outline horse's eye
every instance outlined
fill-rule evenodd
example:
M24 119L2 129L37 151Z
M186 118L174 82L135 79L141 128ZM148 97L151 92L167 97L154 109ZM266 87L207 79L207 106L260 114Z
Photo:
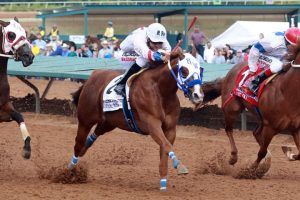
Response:
M184 67L181 67L180 70L180 72L183 78L185 78L189 75L189 71L188 68Z
M15 40L16 36L17 35L13 32L8 32L7 34L7 38L9 42L13 42Z

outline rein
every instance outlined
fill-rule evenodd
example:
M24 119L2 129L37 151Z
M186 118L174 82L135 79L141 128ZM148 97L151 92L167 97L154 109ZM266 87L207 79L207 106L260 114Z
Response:
M1 54L0 52L0 57L14 58L14 55Z
M291 62L291 66L295 68L300 68L300 64L294 64L294 60Z

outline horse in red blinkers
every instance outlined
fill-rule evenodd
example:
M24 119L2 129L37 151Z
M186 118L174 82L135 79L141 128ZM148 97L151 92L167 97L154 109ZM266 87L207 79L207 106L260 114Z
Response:
M231 145L231 155L229 163L233 165L237 162L237 150L233 136L233 124L241 112L245 109L247 109L258 117L259 123L253 134L260 147L256 159L251 166L250 169L257 170L262 159L265 158L270 161L270 155L267 149L274 135L275 135L284 130L290 132L298 149L298 154L293 154L289 147L283 146L283 150L284 152L290 160L300 160L300 92L299 88L300 78L300 42L299 40L295 46L289 46L286 56L287 61L289 61L282 72L268 80L269 82L265 82L260 86L260 90L257 105L250 104L249 101L246 101L242 98L235 96L232 92L236 87L236 81L240 73L247 65L247 63L237 64L230 70L222 82L222 87L214 87L207 89L204 83L202 87L205 95L210 96L212 91L216 92L222 96L223 111L225 119L225 129Z
M0 33L0 41L1 45L0 52L0 122L6 122L15 121L19 124L22 135L24 142L23 152L23 156L25 159L29 159L31 154L30 140L31 140L30 136L25 125L23 117L20 113L15 110L9 99L10 95L10 89L7 77L7 67L9 58L13 58L17 61L21 61L24 67L26 67L32 64L34 56L31 50L31 46L26 38L26 32L19 23L17 18L9 22L5 22L0 20L0 25L2 30Z
M171 54L171 60L167 63L153 63L156 67L152 66L140 74L132 81L130 89L126 88L127 93L135 123L134 123L140 134L145 135L150 135L153 139L160 147L160 162L159 167L160 179L160 189L165 190L167 186L168 156L172 161L173 167L178 170L179 175L188 173L187 169L177 158L173 150L173 146L176 136L176 125L178 121L180 113L180 104L176 93L179 88L183 90L186 96L195 104L201 103L203 98L203 93L201 89L202 79L200 65L191 54L184 54L180 48ZM103 112L103 97L108 89L105 89L111 80L119 76L122 72L111 70L96 70L78 91L73 94L73 98L74 102L77 106L78 120L79 121L77 135L75 140L74 155L68 167L69 169L73 169L78 161L78 157L83 156L88 149L98 137L118 127L124 130L132 131L124 119L122 110ZM89 135L91 128L96 125L94 132Z

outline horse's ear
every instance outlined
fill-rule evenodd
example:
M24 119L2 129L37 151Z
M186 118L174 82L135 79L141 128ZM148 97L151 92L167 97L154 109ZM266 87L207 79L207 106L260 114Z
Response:
M14 20L19 23L19 21L17 17L14 17Z
M9 22L5 22L1 20L0 21L0 25L4 27L8 26L9 24Z
M181 61L184 57L183 51L179 46L176 50L171 52L171 58L175 58L179 57Z

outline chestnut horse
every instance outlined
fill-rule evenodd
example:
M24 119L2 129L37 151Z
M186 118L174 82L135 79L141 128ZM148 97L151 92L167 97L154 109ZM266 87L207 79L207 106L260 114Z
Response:
M257 109L244 100L235 96L230 98L232 90L235 86L237 77L242 68L248 64L246 63L238 64L231 69L223 80L221 92L224 116L225 118L225 129L231 145L231 156L229 162L232 165L236 163L238 159L237 153L238 153L233 136L233 125L236 119L242 111L246 108L252 113L257 115L260 123L253 133L256 140L260 146L256 159L250 168L256 170L259 164L264 157L267 157L268 150L267 149L274 135L284 130L289 131L292 135L299 152L297 155L291 153L291 150L287 147L283 147L284 152L286 153L290 160L300 160L300 96L299 84L300 80L300 43L299 41L295 47L290 46L288 50L288 54L285 56L288 62L284 68L283 72L279 74L268 84L265 87L259 98ZM202 87L205 95L210 95L211 90L204 90L205 83Z
M164 191L167 187L168 156L172 161L173 167L178 170L179 174L189 173L182 163L176 157L173 148L176 135L176 125L178 121L181 109L179 100L177 94L178 87L184 88L185 94L194 104L198 104L202 102L203 98L203 93L201 89L200 65L192 61L197 61L189 54L183 54L182 50L179 49L171 54L171 60L166 64L152 63L152 66L134 79L130 89L130 103L137 127L142 135L150 135L153 139L160 147L160 158L159 171L161 180L160 183L160 189ZM114 78L120 74L120 71L108 70L96 70L78 91L73 94L73 98L74 102L77 106L78 120L79 121L77 135L75 140L74 155L68 167L70 169L74 168L78 160L78 156L83 156L87 150L98 137L118 127L124 130L131 131L124 119L122 111L120 110L109 112L103 112L103 92L107 84ZM95 125L97 125L93 133L88 136L91 129ZM185 79L184 83L179 81ZM179 63L183 63L181 68Z
M0 33L0 89L0 122L6 122L15 121L19 124L22 135L24 142L23 152L23 156L25 159L29 159L31 154L31 150L30 143L31 138L30 137L24 122L23 116L18 112L14 108L9 99L10 97L10 89L7 77L7 70L8 60L10 57L15 59L17 61L22 61L23 66L26 67L33 63L34 56L31 50L31 46L27 40L25 31L18 22L17 18L9 22L5 22L0 20L0 25L2 30Z

